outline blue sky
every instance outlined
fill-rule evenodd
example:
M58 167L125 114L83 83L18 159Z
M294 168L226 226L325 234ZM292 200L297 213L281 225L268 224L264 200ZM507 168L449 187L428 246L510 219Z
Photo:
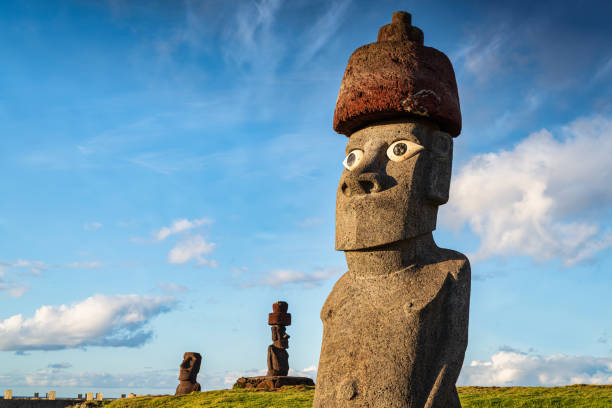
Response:
M322 330L318 312L335 281L346 268L343 254L333 251L335 194L347 139L333 132L330 121L347 58L358 46L375 41L378 28L389 22L393 11L407 10L425 34L425 44L446 52L455 66L463 116L463 132L456 140L450 202L440 210L436 243L469 254L473 275L469 343L460 385L551 385L577 383L612 383L611 215L612 203L612 53L609 3L507 2L326 1L138 2L110 1L3 2L0 8L0 231L0 388L12 388L17 395L57 390L59 396L95 390L110 395L131 392L170 393L174 388L183 351L198 351L205 357L199 379L205 389L229 387L237 377L265 370L265 350L271 339L266 319L274 300L287 300L292 314L290 364L297 374L315 376Z

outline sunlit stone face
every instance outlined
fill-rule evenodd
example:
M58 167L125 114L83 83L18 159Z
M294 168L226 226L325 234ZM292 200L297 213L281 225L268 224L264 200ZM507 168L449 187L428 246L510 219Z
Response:
M184 354L184 358L180 366L179 381L186 381L190 380L194 382L196 381L197 375L200 369L201 361L201 354L197 353L188 352Z
M349 139L343 164L345 168L342 174L337 193L336 218L336 250L354 250L374 247L414 237L435 230L437 207L447 201L452 155L452 138L427 122L400 122L373 125L355 132Z

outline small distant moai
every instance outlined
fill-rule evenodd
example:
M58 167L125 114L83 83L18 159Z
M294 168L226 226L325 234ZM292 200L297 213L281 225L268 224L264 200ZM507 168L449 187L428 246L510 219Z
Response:
M268 314L268 323L271 327L273 344L268 347L267 354L267 364L268 368L266 376L246 377L238 378L234 386L236 388L262 388L271 390L290 385L307 385L314 386L313 379L306 377L288 376L289 368L287 347L290 336L286 332L286 326L291 325L291 314L287 313L288 305L285 301L278 301L273 304L273 312Z
M286 326L291 325L291 314L287 313L288 307L288 303L281 301L273 303L273 313L269 313L268 323L271 327L272 337L273 344L268 347L267 360L268 369L267 376L287 376L289 371L288 354L287 350L289 347L288 341L290 337L286 332Z
M178 378L180 382L176 389L175 395L189 394L194 391L201 391L201 387L197 380L197 376L199 372L202 360L202 356L198 353L194 352L185 352L184 355L183 360L180 366L180 372Z
M468 260L463 254L438 247L433 239L438 207L448 201L451 171L453 140L461 131L461 115L454 71L448 58L438 50L423 45L423 32L412 25L410 13L395 12L391 23L380 28L376 42L358 48L350 57L340 88L334 116L334 130L349 137L336 202L336 249L345 252L348 270L337 282L320 312L324 328L313 407L461 408L455 384L461 369L467 344L470 288L470 268Z

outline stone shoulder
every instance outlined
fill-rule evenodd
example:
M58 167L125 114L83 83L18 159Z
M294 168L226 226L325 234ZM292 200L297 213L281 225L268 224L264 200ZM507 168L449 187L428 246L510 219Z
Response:
M442 248L438 248L436 256L436 263L443 263L447 264L450 273L454 278L456 280L471 279L471 269L469 259L464 254L454 250Z

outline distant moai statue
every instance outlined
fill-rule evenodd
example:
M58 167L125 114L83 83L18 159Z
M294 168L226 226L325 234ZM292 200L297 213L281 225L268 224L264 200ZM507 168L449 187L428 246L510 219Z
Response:
M180 372L178 378L180 382L176 389L175 395L188 394L194 391L201 391L201 385L196 381L201 365L202 357L199 353L193 352L185 352L184 355L183 360L180 366Z
M256 388L275 389L287 385L305 385L314 386L313 379L306 377L288 376L289 368L287 347L290 336L286 332L286 326L291 325L291 314L287 313L288 305L285 301L278 301L273 304L273 312L268 314L268 323L271 327L273 344L268 347L267 354L267 364L268 368L266 376L246 377L239 377L233 387L236 388Z
M449 193L453 140L461 131L461 117L457 88L453 68L447 57L436 49L423 46L423 31L411 25L411 15L404 12L395 12L391 24L381 27L376 42L358 48L350 57L340 88L334 116L334 130L349 137L336 202L336 249L344 251L349 269L337 282L320 312L324 328L313 407L461 408L455 385L462 365L467 344L470 288L470 267L467 257L457 252L437 247L432 236L436 223L438 206L447 202Z
M289 371L288 354L287 350L289 347L288 341L290 337L286 332L286 326L291 325L291 314L287 313L288 307L288 303L281 301L273 303L273 313L269 313L268 322L271 328L273 344L268 347L267 362L268 369L267 376L287 376Z

